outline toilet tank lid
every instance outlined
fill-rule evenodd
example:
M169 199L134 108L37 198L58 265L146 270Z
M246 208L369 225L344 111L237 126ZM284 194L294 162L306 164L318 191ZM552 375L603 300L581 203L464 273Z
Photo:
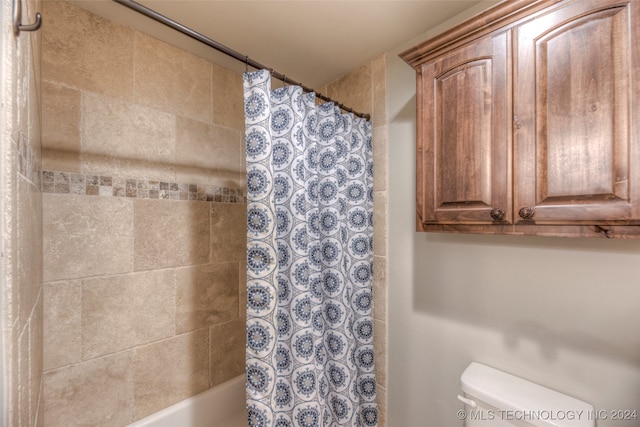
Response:
M497 408L500 412L494 415L498 419L520 420L539 427L594 427L594 409L592 405L569 396L476 362L472 362L461 375L461 388L468 398L484 402Z

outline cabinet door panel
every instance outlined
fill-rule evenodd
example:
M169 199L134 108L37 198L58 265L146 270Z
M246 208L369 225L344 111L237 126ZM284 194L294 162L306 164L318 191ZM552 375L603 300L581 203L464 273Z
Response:
M514 111L516 115L515 212L524 207L532 207L536 210L532 219L537 223L567 223L571 221L626 222L638 217L638 203L632 167L637 167L638 145L631 120L631 110L634 100L633 81L637 57L632 23L637 6L617 2L580 0L530 21L517 28L517 61Z
M507 32L495 36L483 38L471 44L453 51L436 61L426 64L422 67L418 90L424 94L418 106L421 126L418 130L418 214L423 223L454 224L459 223L492 223L491 210L498 207L504 211L504 223L510 223L509 142L507 128L508 113Z
M436 138L436 147L437 158L435 164L438 181L436 197L440 207L454 209L461 204L467 207L491 207L491 174L486 170L491 161L484 157L491 152L491 59L481 59L461 64L441 76L435 77L436 90L435 111L436 119L440 126Z

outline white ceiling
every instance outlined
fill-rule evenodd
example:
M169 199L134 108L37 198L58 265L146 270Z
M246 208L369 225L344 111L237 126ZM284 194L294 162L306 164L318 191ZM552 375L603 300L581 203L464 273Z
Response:
M393 49L480 2L480 0L341 0L290 0L286 1L258 0L138 0L139 3L163 15L310 87L317 88L350 72L379 54ZM76 4L95 13L145 32L230 68L242 70L244 65L208 47L110 0L71 0Z

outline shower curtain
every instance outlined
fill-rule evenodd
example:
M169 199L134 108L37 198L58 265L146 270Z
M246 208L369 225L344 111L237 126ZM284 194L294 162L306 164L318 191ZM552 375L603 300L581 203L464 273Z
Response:
M373 257L373 172L371 123L363 119L341 114L339 108L331 103L316 105L315 93L304 93L299 86L286 86L272 91L269 70L244 73L247 173L247 335L246 366L247 406L249 427L378 426L374 361L372 305Z

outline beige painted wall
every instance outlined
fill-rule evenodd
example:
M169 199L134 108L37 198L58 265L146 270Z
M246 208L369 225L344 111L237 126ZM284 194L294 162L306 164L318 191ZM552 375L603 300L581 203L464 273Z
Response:
M132 29L94 15L63 1L46 1L43 13L43 162L44 332L44 413L46 426L92 425L123 426L244 372L246 201L244 197L243 112L241 76Z
M11 30L12 2L5 1L0 4L2 26L0 38L2 56L0 89L2 94L2 103L0 117L0 168L2 239L2 299L1 315L2 337L2 395L0 424L10 426L42 426L42 326L43 304L41 229L42 224L40 182L40 153L41 149L40 118L41 93L40 88L40 56L41 32L24 32L16 38ZM24 1L22 23L35 22L35 14L41 7L41 1Z
M389 133L389 267L389 425L407 427L463 426L456 413L464 407L457 399L460 374L471 361L477 361L512 373L586 401L607 412L618 409L640 410L640 335L637 330L640 323L640 241L613 241L602 239L570 239L531 237L428 234L414 232L415 214L415 72L397 57L398 53L452 25L452 21L427 34L400 47L388 55ZM622 421L599 421L598 427L639 426L639 420Z

